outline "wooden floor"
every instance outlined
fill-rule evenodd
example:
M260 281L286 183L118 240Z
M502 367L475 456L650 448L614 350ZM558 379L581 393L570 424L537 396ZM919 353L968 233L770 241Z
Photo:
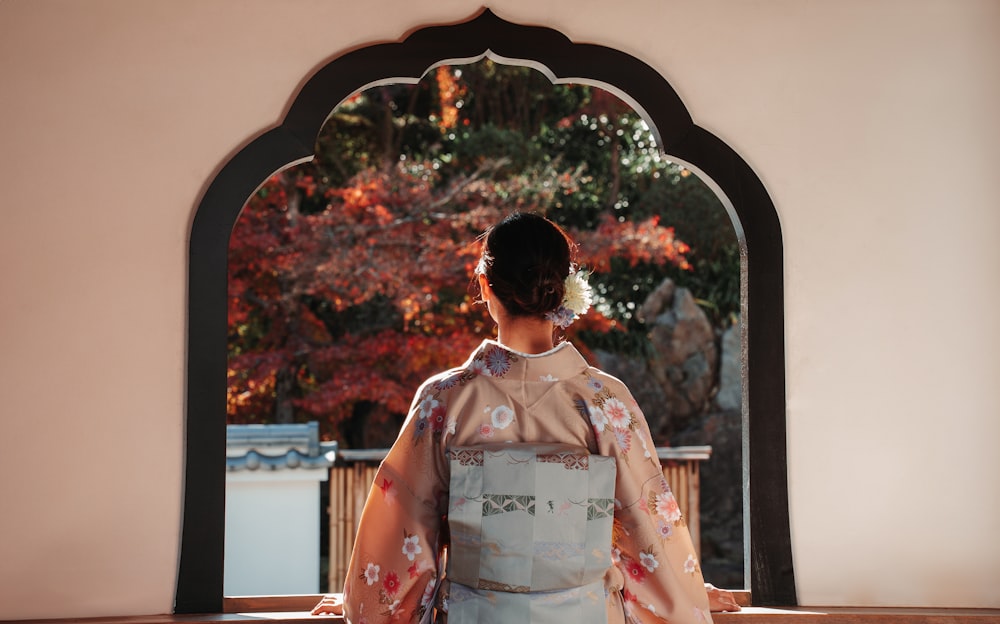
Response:
M716 624L738 624L745 623L762 624L772 622L781 624L1000 624L1000 610L954 609L900 609L878 608L810 608L802 607L777 609L757 607L747 607L742 612L712 614ZM90 624L205 624L220 622L256 622L262 624L300 623L304 621L323 622L342 622L341 617L326 617L310 616L309 611L257 612L198 615L161 615L130 617L76 618L52 620L33 620L31 624L62 624L67 623Z

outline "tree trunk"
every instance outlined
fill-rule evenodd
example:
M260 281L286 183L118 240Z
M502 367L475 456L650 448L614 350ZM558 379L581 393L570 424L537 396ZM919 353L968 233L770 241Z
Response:
M289 424L293 422L294 411L291 398L291 394L294 387L294 375L292 370L287 368L282 368L276 373L275 392L275 422L282 424Z

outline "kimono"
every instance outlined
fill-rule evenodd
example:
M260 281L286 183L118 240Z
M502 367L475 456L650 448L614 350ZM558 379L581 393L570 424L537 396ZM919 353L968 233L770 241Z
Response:
M582 447L597 455L615 458L613 520L610 555L599 581L604 590L598 598L609 623L711 622L708 600L698 560L676 500L662 474L645 418L624 383L590 365L567 341L542 354L522 354L489 339L483 342L463 365L430 378L419 389L397 439L379 469L363 511L344 587L345 618L352 623L417 622L434 612L442 623L449 599L441 551L447 546L450 472L449 450L464 447L549 443ZM507 621L498 613L495 621Z

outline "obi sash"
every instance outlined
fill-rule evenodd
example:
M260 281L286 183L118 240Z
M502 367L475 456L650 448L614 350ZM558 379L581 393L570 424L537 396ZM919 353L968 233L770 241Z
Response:
M448 449L450 476L448 524L450 532L447 568L447 608L449 623L570 622L577 624L606 623L604 576L610 565L616 467L614 458L591 454L587 448L563 444L518 444L510 443Z

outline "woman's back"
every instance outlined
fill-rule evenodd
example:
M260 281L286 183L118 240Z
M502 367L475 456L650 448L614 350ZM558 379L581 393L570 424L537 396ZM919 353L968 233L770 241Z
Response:
M421 614L429 607L440 572L437 556L449 512L449 488L452 477L448 449L492 447L506 443L559 443L583 448L615 460L617 475L613 489L614 531L610 556L604 565L598 598L612 622L624 621L624 612L671 617L671 621L705 621L710 619L701 575L684 521L660 470L643 416L623 383L591 367L568 342L547 353L535 355L516 353L493 341L485 341L464 366L432 378L421 389L397 441L381 468L363 517L345 591L348 615L373 621L372 612L389 617L397 612ZM489 493L531 497L532 513L570 516L572 502L566 497L537 496L512 489ZM554 540L544 539L531 542L485 543L475 547L495 550L551 547ZM461 502L476 507L499 502L480 499ZM447 584L438 604L447 605L451 590ZM495 603L513 605L500 594L493 596ZM461 536L450 536L456 549L468 546L455 541ZM567 536L580 530L566 526ZM588 602L596 593L590 587ZM514 511L519 501L511 499Z

